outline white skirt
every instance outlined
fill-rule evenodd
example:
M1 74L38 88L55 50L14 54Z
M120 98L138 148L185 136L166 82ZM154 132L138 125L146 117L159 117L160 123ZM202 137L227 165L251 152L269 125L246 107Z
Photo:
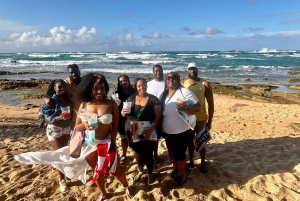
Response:
M28 164L38 164L51 165L55 168L62 172L64 175L70 179L79 179L84 185L86 182L86 172L88 167L88 163L86 162L85 157L97 150L96 146L90 146L83 143L81 151L81 154L79 158L74 158L70 157L70 153L69 146L66 146L54 151L38 152L28 152L13 156L15 157L13 158L21 163ZM105 143L111 141L111 139L107 139L103 140L95 140L95 144Z

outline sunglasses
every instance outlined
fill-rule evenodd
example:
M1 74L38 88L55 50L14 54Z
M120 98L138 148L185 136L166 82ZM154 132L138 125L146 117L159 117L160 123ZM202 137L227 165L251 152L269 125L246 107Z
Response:
M177 77L175 76L167 76L166 79L168 80L172 80L170 79L175 80L176 80Z

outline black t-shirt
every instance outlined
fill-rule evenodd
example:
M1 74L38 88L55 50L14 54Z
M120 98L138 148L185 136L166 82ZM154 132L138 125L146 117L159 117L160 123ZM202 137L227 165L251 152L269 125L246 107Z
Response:
M153 121L155 118L155 113L154 106L159 105L161 105L161 103L157 97L153 95L149 94L148 93L149 98L143 111L139 118L139 120L144 121L148 121L153 122ZM135 100L137 93L136 93L132 95L127 99L128 102L132 102L133 106L132 105L131 113L127 115L129 119L137 119L137 117L134 110L135 106Z

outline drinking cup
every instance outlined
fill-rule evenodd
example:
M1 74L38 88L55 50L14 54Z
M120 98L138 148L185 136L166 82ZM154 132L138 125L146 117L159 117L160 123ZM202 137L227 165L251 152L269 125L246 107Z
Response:
M129 114L131 111L132 102L123 102L123 108L125 111L124 110L125 114Z
M66 106L62 107L61 105L61 109L62 113L66 114L65 115L64 118L66 119L70 119L71 118L70 107L71 106Z
M95 129L98 127L98 115L95 113L91 113L93 114L88 115L87 120L88 118L88 123L90 128Z

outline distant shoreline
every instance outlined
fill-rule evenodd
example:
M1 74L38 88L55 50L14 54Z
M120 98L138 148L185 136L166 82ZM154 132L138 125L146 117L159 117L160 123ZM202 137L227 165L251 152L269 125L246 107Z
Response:
M290 88L290 92L278 90L279 87L275 85L269 84L252 83L251 80L240 84L222 84L218 82L211 81L211 83L214 93L221 94L240 99L259 101L263 102L278 103L285 103L289 104L300 103L300 85L294 85ZM40 100L42 99L47 87L51 81L51 79L36 79L30 78L26 80L5 79L1 79L0 75L0 96L3 98L0 100L0 104L9 104L16 105L23 104L25 99L28 103L35 102L41 102L39 101L33 101L36 100ZM113 81L108 77L110 88L110 92L112 92L116 89L117 83ZM150 80L153 78L147 75L146 80ZM186 80L186 77L181 78ZM135 84L132 81L131 84Z

